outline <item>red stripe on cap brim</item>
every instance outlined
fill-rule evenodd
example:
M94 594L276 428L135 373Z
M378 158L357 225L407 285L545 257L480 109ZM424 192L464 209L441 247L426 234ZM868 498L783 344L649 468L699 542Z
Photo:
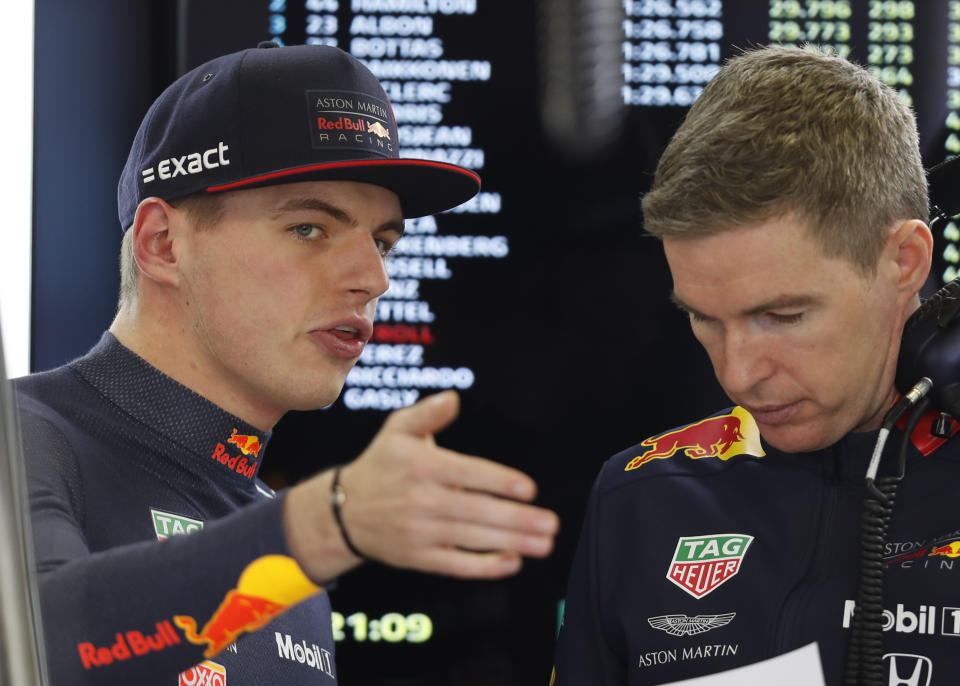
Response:
M481 182L479 175L467 169L446 163L417 159L392 159L388 160L363 160L345 161L330 163L322 163L273 172L217 186L208 187L206 191L212 193L221 192L261 183L279 178L323 170L376 166L380 167L393 166L421 166L451 171L472 178L479 187Z

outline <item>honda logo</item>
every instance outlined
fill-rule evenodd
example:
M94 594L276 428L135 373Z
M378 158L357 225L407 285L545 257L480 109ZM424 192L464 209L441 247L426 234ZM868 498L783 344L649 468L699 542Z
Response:
M896 653L888 653L882 658L888 667L888 686L930 686L932 673L932 663L930 659L919 655Z

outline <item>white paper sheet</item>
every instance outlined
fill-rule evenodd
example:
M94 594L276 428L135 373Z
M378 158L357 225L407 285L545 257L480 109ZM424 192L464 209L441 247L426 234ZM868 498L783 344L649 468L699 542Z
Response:
M773 683L779 686L825 686L818 646L814 642L803 647L764 661L714 674L670 683L662 686L768 686Z

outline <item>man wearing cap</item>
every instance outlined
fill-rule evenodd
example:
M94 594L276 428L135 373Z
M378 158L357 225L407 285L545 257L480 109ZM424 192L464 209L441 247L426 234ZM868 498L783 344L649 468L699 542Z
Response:
M461 577L494 578L516 573L523 555L547 555L557 526L555 514L525 503L535 497L535 486L526 475L499 464L438 448L431 437L457 414L457 396L446 392L394 413L358 459L276 495L256 477L272 427L286 411L322 408L335 400L371 333L376 300L388 287L384 258L403 232L403 219L446 210L470 198L480 187L476 174L450 165L398 157L396 126L384 91L360 62L334 47L265 45L210 61L178 79L152 105L137 134L119 184L122 283L119 311L110 329L87 355L59 369L26 377L16 383L28 469L43 620L52 684L175 683L286 684L337 683L329 603L322 587L368 558L390 565Z

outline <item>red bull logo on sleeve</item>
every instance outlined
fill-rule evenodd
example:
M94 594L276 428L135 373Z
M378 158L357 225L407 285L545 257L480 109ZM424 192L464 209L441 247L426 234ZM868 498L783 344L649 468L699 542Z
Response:
M146 634L140 631L132 630L114 634L115 642L108 646L98 646L91 642L82 642L77 645L78 653L84 669L89 670L93 668L109 665L115 662L121 662L153 652L161 651L169 647L179 644L181 640L168 619L155 624L156 633Z
M942 556L950 558L955 558L960 557L960 540L956 541L953 541L941 546L935 546L931 548L929 555L930 557L937 556Z
M680 537L666 577L670 581L695 598L700 599L713 591L738 573L746 553L754 537L744 534L731 533L725 534Z
M671 457L681 451L689 458L696 459L711 457L720 459L725 461L736 455L747 454L759 457L765 456L760 441L759 430L753 418L744 408L737 406L728 414L710 418L645 440L640 444L650 449L630 461L626 466L624 471L631 471L655 459L663 459Z
M305 576L297 563L290 557L279 555L269 555L258 558L249 564L241 574L236 588L229 591L220 605L200 631L197 631L197 622L193 617L181 615L174 616L175 624L184 630L187 640L194 644L207 646L203 656L211 658L235 641L241 634L261 629L277 616L293 605L322 590Z
M238 435L235 427L227 441L228 444L236 445L240 450L243 455L252 456L258 459L261 446L259 439L256 435Z
M179 686L226 686L226 671L225 667L212 661L207 660L186 670L179 675Z

